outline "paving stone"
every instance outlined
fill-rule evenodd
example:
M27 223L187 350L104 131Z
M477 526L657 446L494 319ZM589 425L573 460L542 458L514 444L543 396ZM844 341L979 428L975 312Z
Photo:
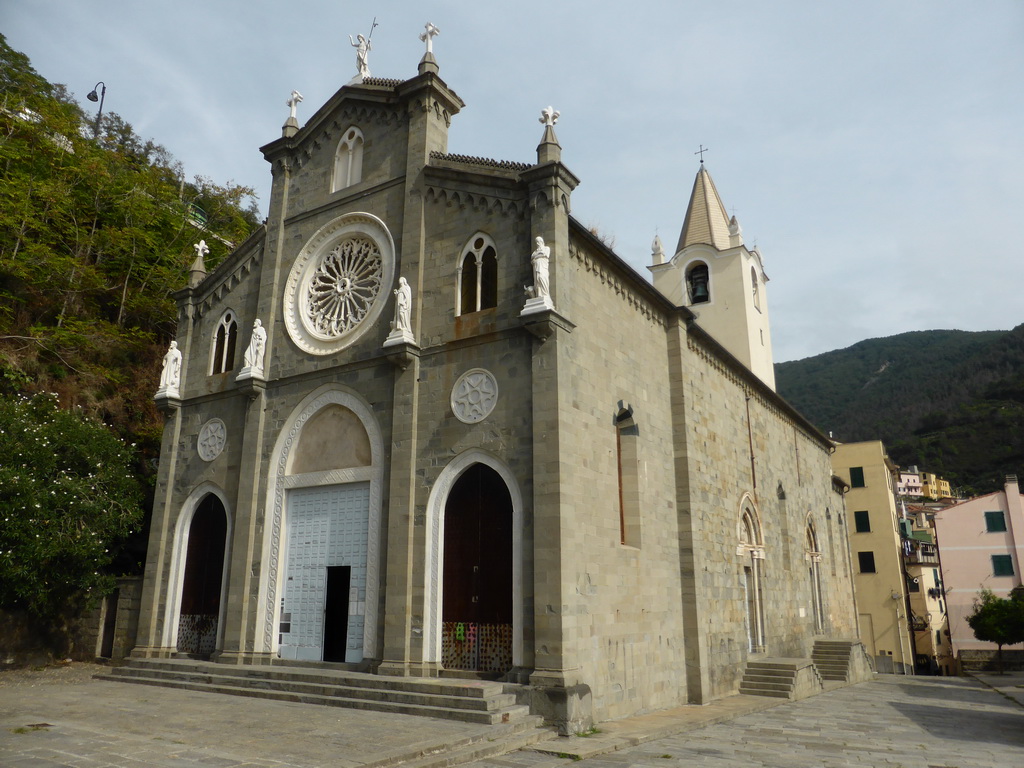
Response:
M472 763L468 768L562 768L579 763L588 768L644 768L774 766L789 768L1007 768L1024 765L1024 706L1002 694L1024 682L1024 676L992 682L961 678L908 678L884 676L870 682L826 692L814 698L744 711L744 697L601 724L601 732L590 738L559 739L539 747ZM431 744L442 750L482 726L425 718L231 697L216 694L169 690L156 692L138 687L95 681L75 686L56 685L33 690L28 701L23 690L0 687L0 764L7 768L204 768L359 768L385 768L387 756ZM577 763L565 759L577 745L589 755ZM15 734L14 730L44 721L51 727Z

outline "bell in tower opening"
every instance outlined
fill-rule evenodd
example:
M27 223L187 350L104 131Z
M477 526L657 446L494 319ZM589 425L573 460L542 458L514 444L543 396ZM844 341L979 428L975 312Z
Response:
M705 303L709 301L710 297L708 288L709 276L707 264L699 263L691 267L687 274L687 279L688 291L691 304Z

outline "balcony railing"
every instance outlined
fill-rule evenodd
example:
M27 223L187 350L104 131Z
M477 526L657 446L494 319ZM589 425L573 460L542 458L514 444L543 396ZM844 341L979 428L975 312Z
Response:
M937 548L931 544L912 542L909 551L905 551L904 557L905 561L908 565L937 565L939 562Z

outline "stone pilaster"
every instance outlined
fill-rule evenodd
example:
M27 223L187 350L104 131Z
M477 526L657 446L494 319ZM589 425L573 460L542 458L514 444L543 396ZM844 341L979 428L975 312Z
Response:
M238 663L258 661L269 653L269 649L257 648L256 639L261 635L256 618L259 614L260 595L254 565L264 559L260 523L265 511L260 503L260 489L264 471L262 456L265 422L265 394L262 386L250 386L241 394L248 397L241 447L236 508L233 523L229 560L225 564L228 569L227 590L223 597L226 602L221 648L215 659L223 663ZM258 383L251 378L246 384Z
M677 319L667 330L669 368L671 372L671 409L674 440L675 468L675 507L678 515L679 557L681 602L686 672L687 700L692 704L702 704L709 700L709 678L705 596L698 584L698 576L702 571L702 559L707 555L699 539L699 520L694 519L694 509L689 481L691 469L687 446L687 424L685 386L690 379L686 374L683 356L687 353L686 328L682 319Z
M423 578L417 578L417 564L422 564L423 536L416 536L416 462L418 451L418 432L417 428L419 405L418 382L420 366L418 357L412 354L406 368L396 367L392 411L392 428L386 569L384 638L383 657L378 672L393 675L422 674L425 670L411 668L415 661L422 660L422 624L425 615Z

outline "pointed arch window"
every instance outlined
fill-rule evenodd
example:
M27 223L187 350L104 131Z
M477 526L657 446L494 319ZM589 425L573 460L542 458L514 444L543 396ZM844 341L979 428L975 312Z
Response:
M457 273L456 315L466 314L497 306L497 267L496 248L493 240L485 233L476 233L469 241L461 253Z
M336 152L334 166L331 191L335 192L361 182L361 177L364 139L361 130L355 126L351 126L343 132Z
M707 264L700 262L696 262L689 267L686 272L686 282L688 295L690 304L706 303L710 301L709 279L709 270Z
M822 556L815 528L812 521L808 521L805 534L805 558L808 565L815 632L820 633L824 631L824 609L821 582L821 566Z
M750 271L751 275L752 291L752 297L754 308L761 312L761 304L759 284L756 268L752 266Z
M214 333L211 351L211 366L210 371L211 375L221 373L232 370L234 366L235 350L237 342L238 326L233 312L229 309L223 315Z
M742 577L746 607L746 620L748 636L748 651L755 653L764 652L766 648L763 602L763 573L762 565L764 558L763 538L757 513L750 503L745 503L742 510L739 528L739 545L736 552L741 556Z

